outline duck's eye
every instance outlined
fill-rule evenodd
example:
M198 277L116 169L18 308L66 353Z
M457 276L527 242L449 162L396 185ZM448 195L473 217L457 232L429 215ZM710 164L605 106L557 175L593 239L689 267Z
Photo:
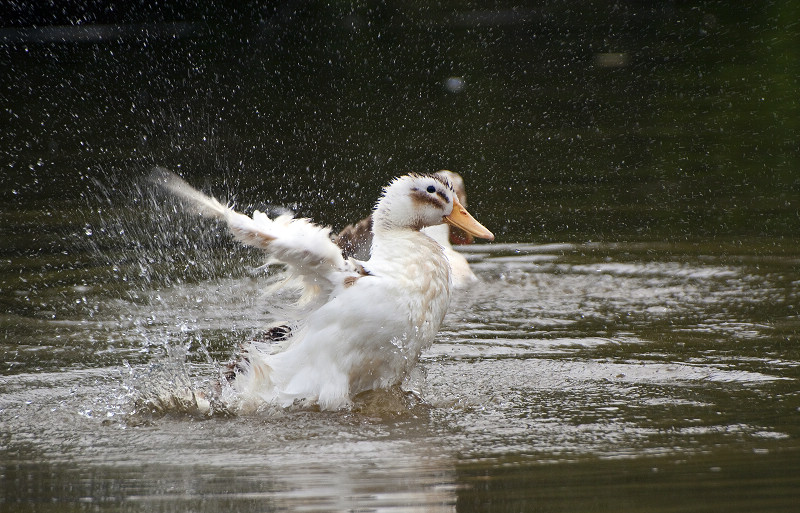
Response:
M435 187L433 185L429 185L426 190L427 190L427 192L432 194L433 193L436 191Z

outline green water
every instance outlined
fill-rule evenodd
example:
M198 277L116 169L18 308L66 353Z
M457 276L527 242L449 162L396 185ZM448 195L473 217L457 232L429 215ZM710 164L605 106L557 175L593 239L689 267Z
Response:
M725 2L623 3L552 1L531 7L501 3L376 4L196 5L165 10L119 6L113 11L76 7L53 13L16 6L0 33L0 165L0 509L8 511L379 511L794 511L800 497L800 348L800 206L800 3L792 1L733 6ZM143 182L153 164L166 166L245 210L282 205L338 229L368 213L382 186L395 174L450 168L466 178L470 211L497 235L497 242L463 249L482 284L460 294L410 384L419 394L419 404L382 396L363 398L356 412L289 412L281 416L199 416L179 410L153 411L147 399L159 387L208 384L218 366L263 326L272 298L263 294L262 256L233 244L218 225L185 215Z

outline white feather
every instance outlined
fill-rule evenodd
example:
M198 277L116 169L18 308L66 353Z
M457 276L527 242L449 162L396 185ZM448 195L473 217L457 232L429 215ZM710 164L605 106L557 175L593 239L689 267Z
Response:
M195 189L177 175L163 168L156 168L151 175L151 180L164 187L204 216L217 218L225 221L234 238L243 244L267 251L275 262L287 265L292 276L300 278L307 287L305 299L324 290L330 290L335 284L331 281L338 278L338 273L353 273L354 265L344 259L339 248L331 241L330 229L318 226L306 219L296 219L289 215L284 214L273 220L264 213L257 210L249 217L221 204L218 200Z

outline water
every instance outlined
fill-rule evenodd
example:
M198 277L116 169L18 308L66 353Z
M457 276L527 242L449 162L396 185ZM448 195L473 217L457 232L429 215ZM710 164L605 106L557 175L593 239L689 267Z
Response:
M222 413L210 416L152 402L154 389L207 385L238 344L258 329L262 306L269 303L257 285L260 278L219 278L139 290L135 299L105 300L101 289L54 292L66 306L85 299L90 314L48 315L24 321L5 315L4 372L0 384L4 507L17 511L44 505L77 510L317 510L491 511L552 509L557 511L678 508L706 511L789 511L796 505L800 466L798 462L800 354L795 342L799 255L766 258L750 255L713 255L700 247L684 249L679 258L648 244L477 245L466 252L483 283L459 295L434 346L425 355L410 385L419 396L412 400L387 393L360 397L355 411L331 413L296 411L239 416Z
M0 82L4 124L0 137L0 511L795 511L800 498L800 274L798 158L797 2L765 2L742 8L707 2L658 4L552 1L527 9L510 5L484 10L454 1L414 10L397 4L272 7L249 3L233 11L212 2L164 12L149 6L103 12L78 7L49 14L14 4L11 20L0 31ZM273 316L277 298L266 293L261 254L235 245L215 223L192 218L144 184L153 164L175 169L200 188L233 201L243 210L286 207L338 228L365 215L389 177L406 172L451 168L465 176L471 212L497 235L497 243L462 248L482 282L456 296L440 333L407 384L413 395L392 391L359 396L352 412L270 411L238 416L218 407L209 415L165 399L185 389L213 387L220 367Z

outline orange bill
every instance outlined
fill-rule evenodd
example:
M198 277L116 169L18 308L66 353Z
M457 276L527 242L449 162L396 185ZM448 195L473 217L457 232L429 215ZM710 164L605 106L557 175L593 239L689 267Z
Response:
M475 237L491 240L494 240L494 235L486 228L471 216L456 198L454 198L454 205L451 214L444 216L443 220L449 224L458 228Z

